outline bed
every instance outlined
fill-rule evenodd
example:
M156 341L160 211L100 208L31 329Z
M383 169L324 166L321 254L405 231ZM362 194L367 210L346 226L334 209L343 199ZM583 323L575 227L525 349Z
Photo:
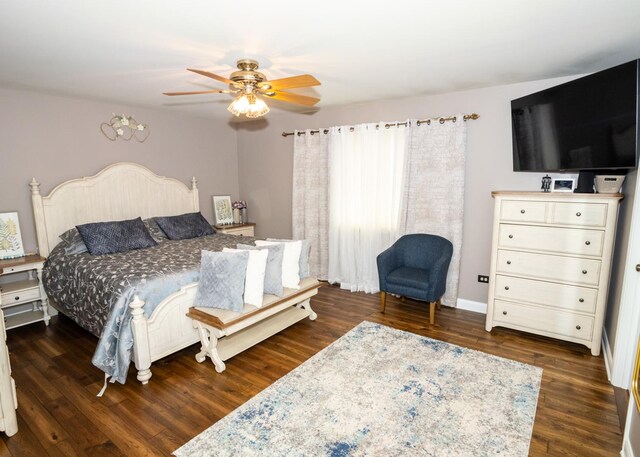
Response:
M151 377L151 363L200 341L197 325L187 315L196 295L200 250L220 250L224 247L234 247L239 241L237 235L217 234L195 239L163 242L156 246L118 254L92 257L89 253L67 255L63 251L59 236L71 228L84 223L177 215L199 211L199 199L196 179L192 178L190 188L177 180L156 175L145 167L132 163L116 163L104 169L94 176L63 182L47 196L41 196L39 183L34 179L31 183L32 202L40 254L47 259L43 276L51 305L100 338L92 362L114 381L125 383L130 361L135 363L138 380L145 385ZM318 289L311 287L304 293L282 300L289 305L306 304L307 315L316 317L308 305L309 299ZM287 321L275 327L281 329L292 324ZM243 333L251 335L252 328Z

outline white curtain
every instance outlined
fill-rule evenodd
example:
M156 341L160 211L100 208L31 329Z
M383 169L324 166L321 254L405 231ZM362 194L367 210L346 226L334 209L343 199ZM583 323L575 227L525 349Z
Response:
M462 242L466 147L466 124L463 120L463 115L457 114L455 122L450 121L442 123L436 121L418 126L416 121L412 120L407 142L407 168L404 182L403 203L401 218L401 234L416 233L427 233L440 235L453 243L453 254L447 278L446 292L442 300L443 304L456 307L459 274L460 258Z
M326 279L352 291L375 292L379 291L376 256L400 236L409 233L428 233L440 235L451 241L454 247L443 303L452 307L456 305L462 237L466 140L466 126L461 115L456 115L457 121L422 123L419 127L414 119L406 126L384 128L385 123L360 125L331 128L329 134L305 132L294 139L293 220L293 236L297 239L309 239L312 245L311 272L320 279Z
M329 253L328 280L332 283L339 283L341 287L353 291L375 292L379 290L376 256L394 242L399 233L403 186L406 128L402 126L387 128L381 123L356 125L352 130L349 126L331 128L329 134Z
M312 134L310 130L296 131L294 137L293 201L292 210L292 233L294 239L306 239L311 242L310 269L312 276L322 280L327 280L328 262L328 246L329 226L328 181L329 177L328 168L328 135L316 132Z

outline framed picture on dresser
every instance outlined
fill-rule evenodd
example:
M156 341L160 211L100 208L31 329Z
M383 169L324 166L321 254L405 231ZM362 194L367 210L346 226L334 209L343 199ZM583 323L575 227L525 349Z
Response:
M216 225L233 224L233 217L231 201L230 196L213 196L213 208L215 217L215 221Z
M6 212L4 213L0 213L0 259L9 259L23 257L25 254L22 241L18 216L18 212Z
M552 184L551 188L552 192L573 192L575 185L575 179L569 178L557 178L552 180Z

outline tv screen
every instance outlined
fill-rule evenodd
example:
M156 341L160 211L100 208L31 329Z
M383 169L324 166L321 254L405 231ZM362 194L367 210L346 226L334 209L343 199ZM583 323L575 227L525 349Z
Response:
M546 172L550 171L620 169L635 168L638 140L637 114L638 104L638 61L634 61L511 101L514 171Z

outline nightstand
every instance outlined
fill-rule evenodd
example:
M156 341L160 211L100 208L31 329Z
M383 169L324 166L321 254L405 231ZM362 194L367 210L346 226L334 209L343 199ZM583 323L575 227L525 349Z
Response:
M233 235L244 236L255 236L254 231L255 223L247 222L249 223L239 224L215 225L214 227L216 231L220 233Z
M15 383L11 375L11 369L8 349L6 345L6 334L2 310L0 308L0 431L4 431L8 436L12 436L18 431L17 416L15 411L18 405L17 400ZM0 295L0 307L2 304L2 298Z
M0 276L4 277L20 273L28 273L28 278L7 282L0 284L1 298L1 308L6 313L8 309L19 305L31 304L31 310L23 311L6 316L5 321L5 328L9 329L29 324L35 322L44 321L45 325L49 324L50 318L48 310L48 299L42 284L42 271L45 259L37 255L30 255L22 258L5 260L0 260ZM39 301L42 306L37 306Z

